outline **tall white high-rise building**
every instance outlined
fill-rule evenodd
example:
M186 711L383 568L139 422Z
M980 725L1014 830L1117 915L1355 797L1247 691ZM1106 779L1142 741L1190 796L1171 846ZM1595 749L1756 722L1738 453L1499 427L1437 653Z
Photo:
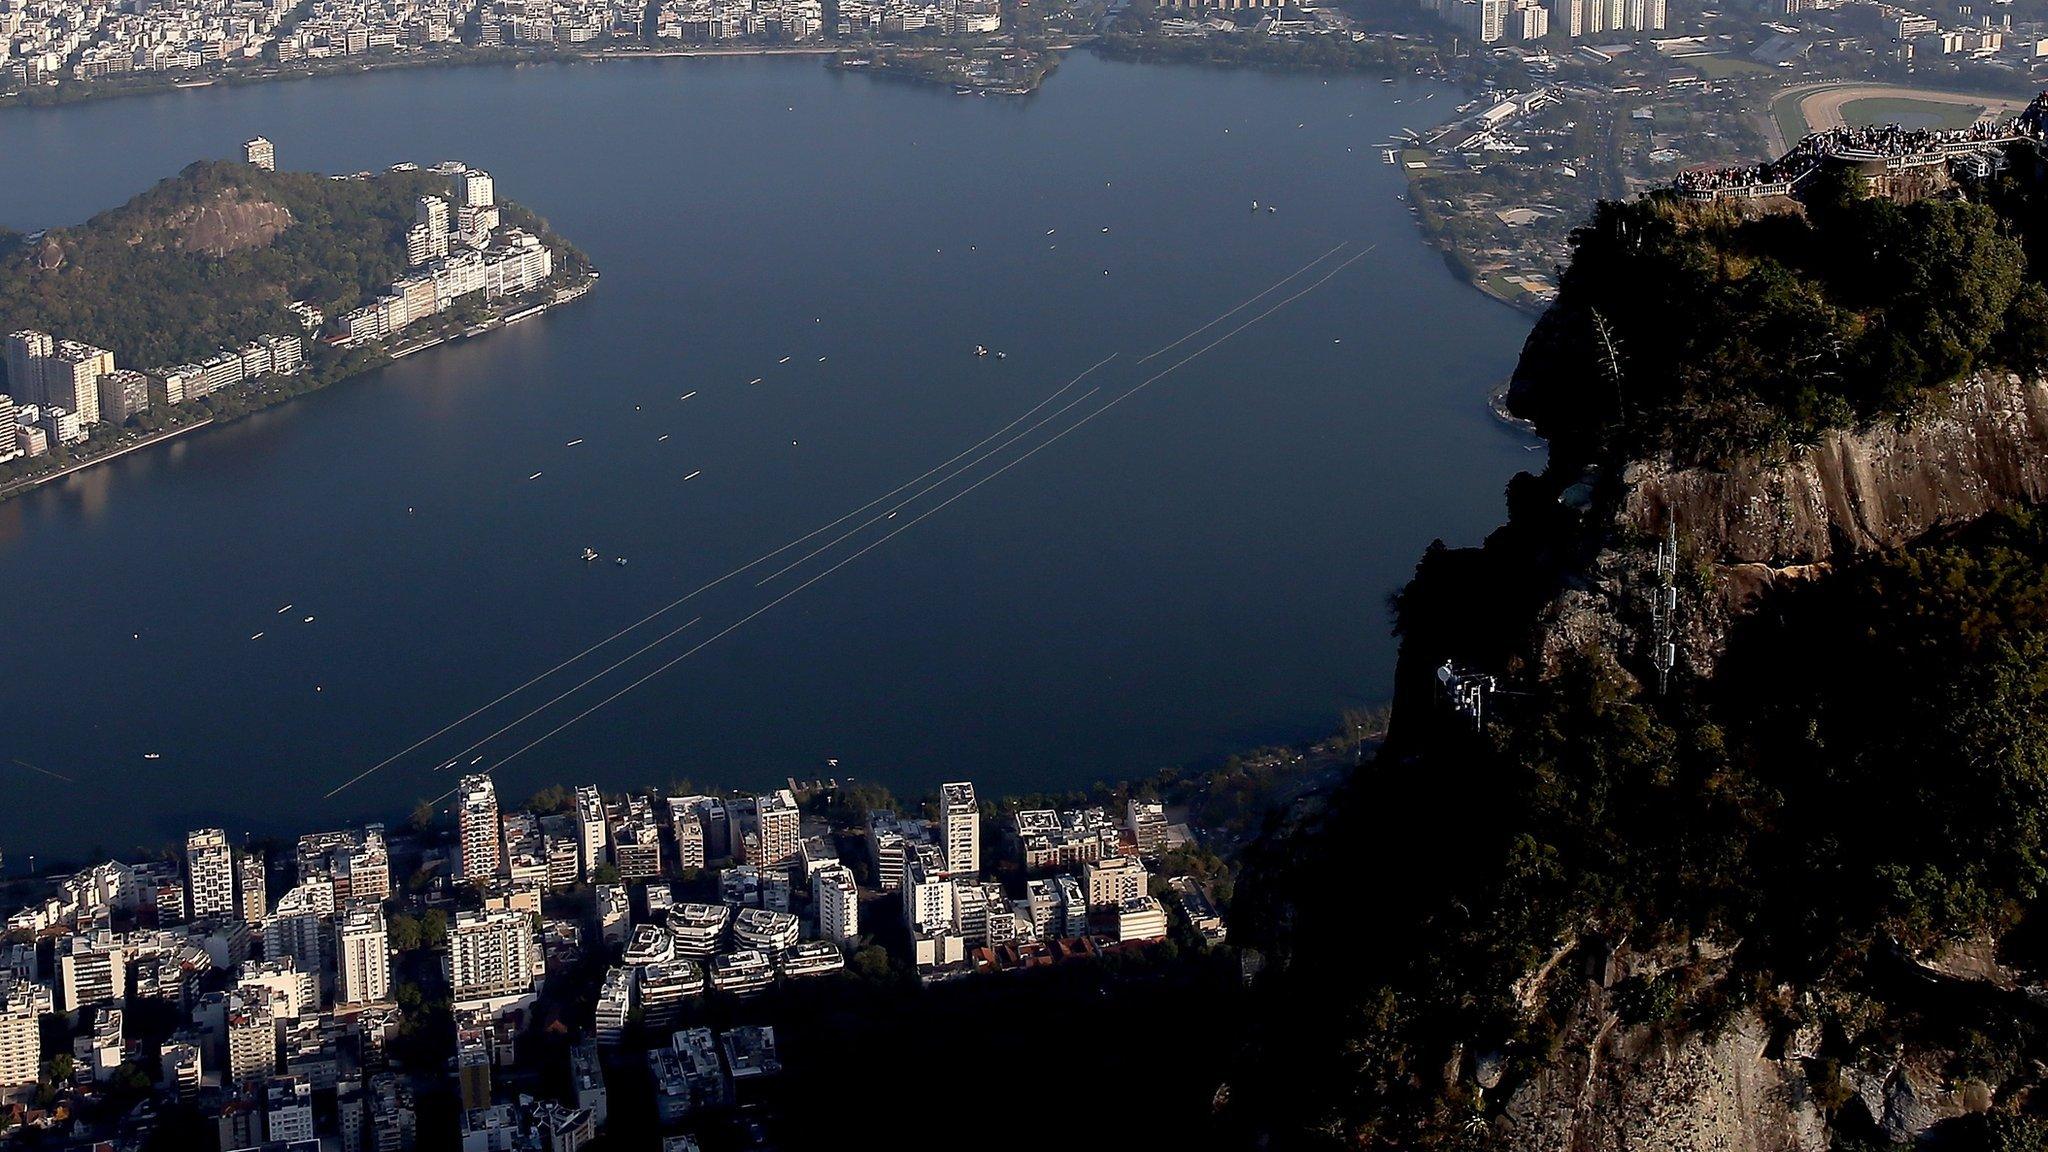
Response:
M236 914L234 861L225 833L222 829L200 829L188 834L186 849L190 915L196 920L232 917Z
M519 994L532 989L535 943L530 917L518 911L460 911L448 931L449 950L445 962L451 992L457 1003Z
M329 950L326 938L329 918L335 913L332 882L322 879L311 879L287 891L263 924L263 937L266 959L292 958L302 972L318 974L328 971Z
M846 866L836 864L819 867L813 874L813 895L820 938L842 944L850 943L858 937L858 893L854 876Z
M928 932L952 926L954 913L952 883L945 877L943 855L935 845L916 845L906 867L902 888L902 896L905 922L912 932Z
M417 200L417 221L407 234L408 261L416 267L445 257L449 254L449 209L446 200L437 196L424 196Z
M971 878L980 874L980 816L974 785L968 782L943 783L940 792L940 832L949 872Z
M268 1144L293 1145L299 1142L314 1143L314 1117L311 1085L304 1076L287 1076L271 1079L265 1087L265 1139Z
M1085 873L1088 903L1090 907L1114 907L1126 900L1149 896L1149 876L1143 865L1136 857L1119 856L1086 864Z
M458 206L473 208L489 208L495 204L492 178L488 172L477 169L468 169L455 178L454 185Z
M697 807L704 798L695 796L673 796L666 799L671 831L676 844L676 868L685 872L704 868L707 860L704 824Z
M426 225L429 230L444 237L449 230L450 218L449 206L446 200L439 196L424 196L417 199L417 222ZM442 247L445 255L445 239Z
M238 1084L246 1080L267 1077L275 1073L278 1065L278 1030L271 1004L271 994L259 988L231 996L226 1021L228 1058L226 1068L229 1082Z
M267 874L265 856L259 851L250 851L237 862L237 905L241 919L251 923L260 923L267 914Z
M792 792L786 788L756 799L756 817L760 859L747 861L765 867L776 867L786 864L796 857L801 839L800 812Z
M275 169L275 156L274 145L266 137L258 136L245 142L243 146L245 162L266 171Z
M385 1001L390 993L390 952L382 909L373 903L353 907L344 915L337 930L338 969L336 991L336 1002L350 1005Z
M47 402L47 393L43 384L42 361L54 353L54 340L48 334L33 330L21 330L8 335L6 343L6 360L9 393L20 403L40 405Z
M58 340L53 353L43 360L42 372L47 404L60 407L77 414L83 423L90 425L100 421L99 380L103 376L116 370L114 355L105 349L71 340Z
M503 861L502 832L494 783L488 775L477 774L463 777L458 786L458 818L460 853L460 877L467 881L482 881L498 876Z
M9 1096L16 1090L35 1084L39 1075L40 1039L38 1016L33 1000L18 990L16 995L0 1005L0 1099Z
M87 1007L124 1001L127 991L127 952L111 932L99 931L89 936L77 935L65 938L59 952L59 1010L74 1014Z
M20 455L22 450L18 442L19 417L17 404L11 395L0 393L0 463L6 462Z
M1580 37L1586 33L1585 20L1586 0L1550 0L1549 29L1570 38Z
M1165 847L1167 823L1163 804L1155 801L1145 801L1134 798L1127 803L1127 826L1131 832L1139 855L1145 857L1156 857Z
M608 824L601 794L595 786L586 785L576 789L576 815L581 851L583 881L587 883L592 882L592 873L604 863Z

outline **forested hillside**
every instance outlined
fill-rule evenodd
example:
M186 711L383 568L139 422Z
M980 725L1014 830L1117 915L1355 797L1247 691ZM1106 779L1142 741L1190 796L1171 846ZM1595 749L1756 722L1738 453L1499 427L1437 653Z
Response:
M52 229L35 240L0 236L0 330L35 328L111 349L121 364L149 369L204 356L267 332L297 332L299 322L284 309L293 300L306 300L332 317L385 290L407 271L405 233L414 220L418 196L447 193L446 179L420 171L387 172L369 179L333 179L315 174L265 171L242 163L202 161L80 226ZM504 205L505 223L540 231L555 250L558 271L584 268L583 256L545 231L545 223L515 205Z
M1688 462L1719 462L1810 445L1820 431L1906 416L1942 385L1973 368L1996 366L2032 371L2048 360L2048 292L2028 264L2048 235L2037 190L2011 180L1980 203L1944 196L1906 205L1857 194L1842 175L1808 195L1801 211L1758 211L1738 203L1698 204L1662 196L1602 204L1573 240L1574 257L1561 282L1558 303L1538 322L1516 376L1510 403L1570 459L1672 452Z
M1797 458L1825 431L1925 418L1970 371L2023 372L2039 390L2047 309L2037 195L2014 180L1980 203L1952 197L1900 206L1837 186L1796 211L1760 215L1654 199L1605 206L1582 232L1561 300L1526 347L1513 403L1555 440L1552 469L1509 486L1510 521L1479 549L1432 548L1396 604L1402 687L1388 744L1328 805L1264 841L1238 889L1236 939L1267 958L1255 1019L1269 1022L1232 1079L1226 1115L1244 1138L1308 1147L1865 1149L1916 1139L1964 1150L2048 1148L2048 829L2048 515L2016 501L1972 524L1948 523L1900 547L1854 549L1764 575L1742 599L1726 595L1714 543L1679 523L1683 611L1736 602L1710 674L1676 676L1662 695L1646 660L1647 598L1624 583L1652 545L1614 515L1631 461L1664 460L1741 471L1763 458ZM1430 675L1445 658L1500 678L1483 725L1449 706ZM1998 425L2012 452L2037 452L2043 429ZM1957 465L1916 458L1859 464L1901 472ZM1562 497L1584 475L1596 476L1591 505Z

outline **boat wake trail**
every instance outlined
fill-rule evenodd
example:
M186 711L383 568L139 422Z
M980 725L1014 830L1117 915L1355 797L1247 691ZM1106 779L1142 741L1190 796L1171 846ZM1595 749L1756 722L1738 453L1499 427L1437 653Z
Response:
M368 767L329 791L323 798L330 800L354 785L552 677L608 645L628 635L699 596L839 526L938 473L1004 435L1045 408L1117 356L1113 354L1088 367L1031 408L980 441L920 475L818 527L715 578L572 655L544 671Z
M1140 359L1137 363L1142 365L1191 340L1254 304L1313 268L1348 245L1348 241L1339 243L1280 281L1171 343ZM1370 246L1365 251L1372 251Z
M492 773L522 756L768 612L1020 464L1189 363L1290 304L1312 292L1373 251L1371 245L1340 262L1313 281L1136 384L973 483L813 575L711 635L698 642L492 763L485 771ZM1283 286L1330 257L1327 252L1275 286ZM1216 326L1214 321L1196 332ZM1271 294L1271 288L1253 301ZM1232 314L1246 307L1241 304Z

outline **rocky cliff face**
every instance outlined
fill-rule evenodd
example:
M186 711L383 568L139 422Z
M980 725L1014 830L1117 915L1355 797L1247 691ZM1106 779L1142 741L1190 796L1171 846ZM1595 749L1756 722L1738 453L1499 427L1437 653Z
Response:
M1695 675L1711 673L1729 622L1771 586L1814 578L1849 556L1904 544L1936 528L1961 524L2017 503L2048 501L2048 379L2024 380L2012 374L1982 374L1960 381L1932 408L1904 426L1833 432L1790 460L1753 462L1725 470L1636 461L1622 471L1619 498L1603 528L1607 543L1581 582L1558 597L1541 625L1538 648L1546 657L1594 643L1640 662L1647 659L1645 628L1650 582L1650 541L1663 537L1668 516L1676 524L1682 553L1701 586L1685 590L1679 615L1680 663Z
M220 257L235 251L266 246L292 223L291 212L281 206L234 188L223 189L204 202L180 210L155 226L156 238L177 249ZM151 237L138 233L130 243L147 243Z
M1520 1086L1506 1108L1502 1145L1520 1152L1823 1152L1829 1147L1829 1130L1813 1100L1801 1060L1771 1056L1769 1031L1754 1014L1744 1014L1712 1038L1694 1034L1669 1042L1647 1026L1622 1026L1597 996L1588 998L1572 1022L1563 1052L1542 1071Z
M2038 501L2048 496L2048 381L1984 374L1961 381L1936 408L1904 427L1830 433L1796 459L1723 471L1639 463L1627 469L1620 522L1643 533L1661 533L1667 512L1674 514L1689 553L1722 566L1756 564L1780 569L1901 544L1939 526L1964 522L2017 501Z
M1815 578L1849 557L1895 546L2013 505L2048 501L2048 380L1985 373L1958 383L1936 407L1905 426L1832 433L1794 459L1714 470L1643 461L1629 465L1590 526L1602 542L1598 554L1548 604L1537 622L1537 651L1545 661L1591 645L1615 654L1640 676L1649 676L1649 603L1656 583L1651 549L1673 519L1684 558L1677 631L1680 675L1711 675L1729 625L1770 587ZM1501 1121L1500 1146L1519 1152L1674 1149L1684 1152L1825 1152L1831 1132L1814 1098L1812 1037L1776 1037L1755 1013L1743 1013L1723 1029L1668 1037L1650 1026L1625 1024L1613 1008L1612 973L1583 975L1554 1054L1515 1088ZM1892 1142L1909 1143L1938 1122L1985 1105L1944 1084L1937 1058L1922 1052L1875 1067L1841 1068L1830 1087ZM1919 962L1928 978L2012 988L2014 977L1997 963L1994 942L1977 941Z

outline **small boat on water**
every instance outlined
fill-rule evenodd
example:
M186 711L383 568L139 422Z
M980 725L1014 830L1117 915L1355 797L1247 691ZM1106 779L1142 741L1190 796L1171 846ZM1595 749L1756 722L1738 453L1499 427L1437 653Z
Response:
M757 385L763 382L763 378L755 378L748 383L751 385Z
M294 606L288 603L277 610L277 614L282 614L290 609Z
M685 401L693 397L697 394L697 390L693 390L683 395L678 399Z
M626 566L628 562L626 558L622 557L617 557L614 562L616 566Z
M975 357L985 357L989 355L989 350L984 345L976 344L973 349Z
M478 755L470 761L470 765L473 766L481 762L484 757L482 755Z
M1258 202L1255 200L1251 202L1251 211L1257 212L1260 206Z
M996 359L1000 360L1005 359L1007 355L1006 352L999 351L994 354Z
M594 548L586 547L582 553L582 559L587 562L593 562L601 558L599 554Z
M304 618L302 622L308 624L314 622L315 617L313 616L309 615Z
M657 442L664 442L671 437L669 434L664 434L659 437L658 438Z
M161 754L154 752L144 753L144 760L156 760L161 758Z
M266 634L260 630L249 638L253 641L261 638Z
M684 477L685 481L693 480L699 475L701 474L701 469L693 471Z
M584 443L584 438L576 438L566 443L564 447L572 447Z
M778 364L788 364L793 357L788 356L783 356L778 362Z
M529 476L529 481L537 479L544 473L537 471Z

